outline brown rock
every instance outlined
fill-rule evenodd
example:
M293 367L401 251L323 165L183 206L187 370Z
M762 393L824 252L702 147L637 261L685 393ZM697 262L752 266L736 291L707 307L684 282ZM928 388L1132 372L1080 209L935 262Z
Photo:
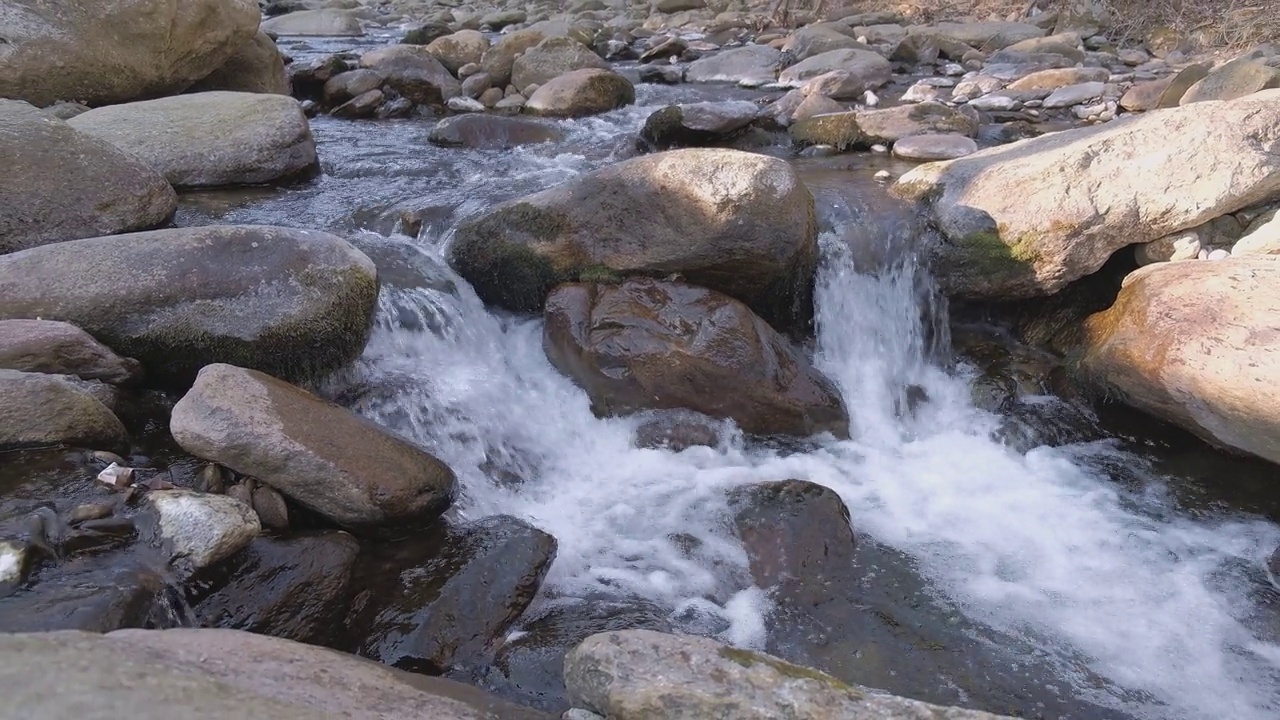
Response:
M98 380L113 384L127 384L141 377L141 365L134 359L121 357L82 330L68 323L46 320L0 320L0 368L47 374L73 375L86 380Z
M190 88L187 92L200 92L222 90L290 95L290 82L283 58L274 41L265 32L259 31L251 40L240 47L223 65Z

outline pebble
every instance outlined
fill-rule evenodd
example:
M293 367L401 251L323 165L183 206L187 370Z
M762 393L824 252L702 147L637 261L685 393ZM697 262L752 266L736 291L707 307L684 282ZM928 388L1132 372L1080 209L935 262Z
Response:
M881 182L886 182L892 179L892 174L886 170L882 170L875 173L874 179Z
M484 112L486 108L483 103L473 98L462 96L456 96L449 99L446 104L449 109L461 113L467 113Z
M1208 252L1207 257L1208 260L1223 260L1231 257L1230 251L1219 248Z
M964 75L967 71L963 66L955 63L950 63L941 67L940 71L943 75L955 77Z
M877 153L887 153L889 149L887 145L881 144L876 144L871 146L871 151Z
M868 106L873 107L877 106L879 103L879 99L877 95L870 90L867 90L863 97L863 103Z

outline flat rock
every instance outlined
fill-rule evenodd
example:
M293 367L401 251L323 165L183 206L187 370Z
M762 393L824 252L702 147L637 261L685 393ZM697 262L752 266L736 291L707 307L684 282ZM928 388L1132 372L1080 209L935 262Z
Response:
M349 11L333 8L325 8L294 12L267 19L260 24L263 31L283 36L361 36L365 33L358 19Z
M685 72L685 79L689 82L756 82L763 83L772 82L776 77L781 56L781 51L766 45L749 45L724 51L696 60L689 65Z
M318 167L315 145L306 117L297 101L290 97L256 93L206 92L98 108L74 117L69 123L76 129L115 145L165 176L176 187L211 187L262 183L309 174Z
M1048 109L1063 108L1085 103L1095 100L1101 97L1105 91L1105 83L1099 82L1087 82L1059 88L1043 100L1043 108Z
M788 37L782 49L792 55L797 62L833 50L866 48L846 32L842 32L834 25L819 23L798 29Z
M117 450L128 446L128 436L122 424L110 409L89 393L60 376L0 369L0 450L28 447L65 445L98 449Z
M68 323L46 320L11 319L0 321L0 368L20 371L60 375L73 375L85 380L98 380L112 384L128 384L140 378L142 366L134 359L121 357L82 330Z
M1105 68L1087 67L1080 68L1063 68L1042 70L1031 73L1009 84L1008 89L1018 91L1047 89L1054 90L1068 86L1077 85L1085 83L1105 83L1110 77L1110 71Z
M894 156L905 159L924 161L948 160L963 157L977 152L979 148L974 140L966 136L955 134L923 134L903 138L894 143L892 150Z
M542 121L494 115L468 114L444 118L438 122L429 135L429 142L446 147L462 147L474 149L504 149L521 145L561 141L565 134L554 125Z
M656 111L648 117L640 133L641 138L657 149L669 149L675 147L692 147L708 145L723 141L749 126L759 116L759 106L749 101L721 101L675 105Z
M778 82L783 85L796 88L812 78L834 71L842 71L858 79L869 89L877 88L889 82L892 76L892 68L888 60L873 51L855 48L848 48L825 52L811 57L787 68L779 74Z

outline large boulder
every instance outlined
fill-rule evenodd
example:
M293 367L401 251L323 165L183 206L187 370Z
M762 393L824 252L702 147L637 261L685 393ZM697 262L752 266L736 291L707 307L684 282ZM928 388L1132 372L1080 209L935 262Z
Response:
M527 95L527 88L531 85L542 85L553 79L573 71L587 69L608 70L608 64L592 50L576 40L566 37L550 37L543 40L533 47L526 50L513 60L511 75L511 83L520 92Z
M812 286L817 257L816 226L812 196L785 160L732 150L686 149L634 158L582 176L567 183L502 205L458 227L450 252L450 262L485 301L518 311L541 311L547 294L556 284L607 275L664 275L679 273L686 281L706 286L741 300L779 327L803 326L812 315Z
M1178 101L1180 105L1209 101L1225 101L1240 98L1261 91L1280 87L1280 68L1271 67L1258 60L1242 57L1228 62L1212 70L1204 77L1193 84Z
M249 41L240 47L223 65L190 88L189 92L225 91L267 93L285 95L290 95L290 82L283 58L274 40L264 32L260 31Z
M76 116L69 122L74 128L115 145L164 175L169 182L178 187L212 187L269 182L309 174L318 167L315 145L306 116L295 99L281 95L217 91L191 94L99 108Z
M607 112L636 102L634 86L625 77L609 70L595 69L583 69L569 72L552 79L541 85L528 99L523 111L532 115L555 117L581 117Z
M349 411L263 373L224 364L204 366L190 391L174 407L170 422L171 435L187 452L258 479L312 510L353 531L368 534L391 534L429 524L447 508L454 496L456 480L450 468L406 440Z
M589 637L569 653L565 662L565 682L575 706L585 708L614 720L737 718L748 720L784 718L887 720L914 718L934 720L997 720L999 716L973 710L938 706L891 695L869 688L848 685L818 670L795 665L769 655L726 646L710 639L637 629L602 633Z
M212 362L230 362L296 380L331 371L358 356L367 340L378 289L374 263L341 238L321 232L259 226L215 226L154 231L63 242L0 256L0 318L57 319L80 327L113 349L142 362L150 378L173 384L189 383L201 367Z
M253 0L187 0L180 3L169 0L8 0L0 5L0 26L3 36L0 78L0 96L25 100L42 107L63 99L96 105L125 102L161 96L182 91L228 61L256 33L261 13Z
M126 430L115 415L89 392L59 376L0 369L0 451L23 447L65 445L98 449L118 450L129 445Z
M947 292L965 298L1021 298L1054 293L1073 281L1098 270L1114 252L1128 245L1153 241L1280 195L1280 90L1271 90L1228 102L1206 102L1093 127L1060 132L982 151L957 160L920 166L900 177L894 191L923 203L946 240L934 247L935 270Z
M247 720L314 720L325 717L356 717L384 720L446 719L453 720L554 720L552 716L515 705L458 682L412 674L335 651L278 638L225 629L178 629L174 630L121 630L104 635L79 631L0 636L0 654L23 661L0 663L0 685L7 689L6 700L32 718L131 718L135 720L164 720L175 717L200 718L243 718Z
M828 431L840 436L848 436L848 416L837 387L810 364L799 350L738 301L717 292L690 285L638 278L617 284L569 284L558 287L547 300L543 346L552 364L586 390L598 415L626 414L643 410L684 408L714 417L732 419L746 432L765 435L807 436Z
M154 228L168 222L176 209L177 196L161 174L111 144L87 134L78 132L61 120L46 116L27 103L0 100L0 167L6 168L0 175L0 254L60 241Z
M262 22L261 29L276 35L313 36L362 36L364 31L357 17L348 11L335 8L323 8L311 10L304 10L274 17Z
M72 375L85 380L98 380L112 384L126 384L138 379L141 373L141 365L134 359L121 357L79 328L67 323L48 320L22 319L0 320L0 368L5 369L51 374Z
M799 87L808 80L835 71L842 71L859 80L868 89L877 88L889 82L892 77L892 67L887 59L875 52L869 50L856 48L846 48L820 53L787 68L779 74L778 83L791 87Z
M412 102L440 106L461 93L461 84L438 59L424 47L413 45L392 45L365 53L360 57L359 67L381 72L387 86Z
M466 65L481 62L490 45L488 38L482 33L476 30L462 30L434 40L426 46L427 51L439 59L450 72L457 75L460 68Z
M766 45L749 45L730 49L697 60L690 64L685 72L685 79L690 82L726 82L760 84L771 82L775 79L782 56L781 51Z
M1214 262L1182 262L1151 264L1130 274L1112 308L1088 318L1082 370L1128 404L1191 431L1212 444L1280 463L1280 334L1276 331L1280 308L1280 256L1246 256Z

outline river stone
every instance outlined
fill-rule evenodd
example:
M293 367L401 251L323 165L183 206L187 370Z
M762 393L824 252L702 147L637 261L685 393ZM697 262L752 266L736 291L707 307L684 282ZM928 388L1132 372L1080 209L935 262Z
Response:
M1110 71L1105 68L1093 67L1082 67L1080 68L1059 68L1042 70L1031 73L1011 83L1007 86L1009 90L1017 91L1038 90L1056 90L1064 87L1086 83L1105 83L1110 77Z
M365 419L305 391L264 374L225 364L211 364L201 369L192 388L173 409L169 428L175 440L189 453L258 479L312 510L357 533L391 533L428 524L447 508L454 496L456 481L449 468L411 443Z
M609 70L609 65L593 51L576 40L566 37L548 37L533 47L526 50L514 59L511 74L511 83L523 94L528 95L528 88L532 85L542 86L550 81L573 71L588 69Z
M1256 218L1246 229L1244 233L1231 249L1231 255L1280 255L1280 210L1272 210Z
M557 369L583 387L591 399L593 411L602 416L634 413L641 410L685 408L714 417L734 420L744 431L752 434L806 436L827 432L847 438L848 417L838 390L799 351L740 302L717 292L686 284L636 278L617 284L569 284L560 286L548 297L543 342L548 358Z
M906 717L934 720L997 720L999 716L979 711L932 705L883 693L864 687L847 685L822 672L792 664L766 654L732 648L706 638L674 635L638 629L602 633L589 637L566 655L565 680L575 707L583 707L615 720L701 720L705 718L732 718L746 720L780 720L784 718L807 718L813 720L899 720Z
M457 75L460 68L471 63L479 64L490 45L488 38L481 32L474 30L462 30L434 40L425 47L427 51L439 59L450 72Z
M1131 244L1149 242L1280 195L1280 90L1271 90L1229 102L1213 102L1131 117L1125 121L1053 133L1007 146L987 149L958 160L922 165L899 178L894 192L923 203L948 242L933 247L935 270L944 288L952 295L967 298L1023 298L1054 293L1073 281L1096 271L1116 250ZM1168 152L1171 147L1204 147L1205 152L1190 154Z
M1280 68L1275 68L1246 56L1228 62L1210 71L1205 77L1193 84L1179 100L1180 105L1215 100L1224 101L1237 99L1264 90L1280 87Z
M976 136L979 125L976 114L973 110L961 111L938 102L925 102L916 104L905 105L882 109L857 112L857 122L865 142L869 144L892 144L903 138L915 135L937 133L953 133L972 137Z
M459 225L450 253L450 262L486 302L517 311L540 312L548 292L558 283L605 274L622 276L680 273L686 280L737 297L779 328L805 326L812 315L812 282L817 259L816 225L812 197L787 162L762 155L721 149L682 149L630 159L578 177L564 184L498 206L485 215Z
M801 28L788 37L781 50L791 53L792 57L798 62L823 53L835 50L866 48L852 37L828 24L819 23Z
M1240 256L1216 262L1186 262L1149 265L1128 275L1113 307L1086 320L1087 345L1080 369L1131 406L1191 431L1209 443L1280 463L1280 339L1275 320L1280 310L1280 256Z
M1202 79L1206 77L1212 66L1206 62L1191 64L1181 69L1174 75L1163 79L1135 85L1121 98L1120 105L1131 111L1140 111L1178 107L1182 98L1191 87Z
M1101 97L1105 91L1106 85L1102 82L1088 82L1059 88L1042 101L1042 106L1046 109L1058 109L1086 103Z
M71 630L104 633L124 628L154 627L172 627L175 622L164 609L167 600L165 579L152 570L135 567L126 567L114 571L81 573L74 572L50 574L20 592L0 600L0 638L6 637L3 633L40 632ZM15 663L0 663L1 675ZM13 689L1 682L11 698Z
M0 451L26 447L64 445L115 450L128 447L128 436L123 426L110 409L91 394L60 376L0 369Z
M345 532L326 532L279 539L260 536L226 562L231 569L226 580L194 603L195 616L202 626L237 629L319 645L330 645L345 616L349 582L360 544Z
M0 167L6 168L0 175L0 255L53 242L153 228L168 223L178 202L171 185L156 171L107 142L73 129L61 120L47 117L27 103L0 100Z
M316 720L329 717L370 718L374 720L416 720L427 717L454 720L555 720L552 716L515 705L458 682L406 673L332 650L236 630L183 628L171 630L122 630L105 635L79 632L67 632L0 636L0 653L24 662L0 664L0 685L8 689L7 699L33 718L60 718L166 720L173 718L242 718L246 720Z
M0 6L3 70L0 74L0 97L21 99L43 107L60 100L76 100L93 106L151 98L182 91L228 61L257 32L260 13L254 0L185 0L180 4L169 0L7 0Z
M1021 55L1028 56L1052 54L1061 56L1073 63L1081 63L1087 58L1081 46L1081 36L1074 32L1064 32L1042 37L1030 38L1013 43L1001 48L994 48L990 42L984 45L990 50L999 50L989 57L987 62L992 63L1006 62Z
M1060 3L1057 12L1057 19L1054 28L1054 33L1077 33L1081 38L1101 34L1112 27L1112 19L1108 0L1069 0L1069 2Z
M505 27L525 22L528 18L528 14L524 10L514 9L507 10L499 10L487 13L481 17L480 22L481 26L487 26L495 31L501 30Z
M921 161L931 161L948 160L963 157L977 152L979 148L974 140L966 136L954 134L924 134L905 137L893 144L893 155L900 158Z
M363 36L364 31L357 17L352 13L345 10L330 8L325 8L288 13L261 22L261 30L279 36Z
M46 320L11 319L0 321L0 368L26 372L76 376L85 380L97 380L112 384L129 384L140 378L142 366L134 359L121 357L82 330L68 323Z
M536 116L563 117L579 117L599 114L635 103L635 88L625 77L609 70L593 69L583 69L569 72L551 79L536 89L525 103L523 111Z
M379 89L385 79L385 74L379 71L365 68L342 72L332 77L323 84L322 97L325 105L332 107L337 107L365 94Z
M264 93L290 95L290 83L283 58L273 39L261 30L250 40L239 48L223 65L190 88L187 92L226 91Z
M835 100L850 100L861 99L867 91L874 88L865 76L853 73L846 70L834 70L808 79L797 89L806 96L819 95Z
M386 95L380 89L374 89L362 93L333 109L331 115L338 118L351 119L373 118L386 99Z
M342 239L322 232L260 226L215 226L161 230L64 242L0 256L0 319L41 318L74 323L119 353L141 360L149 377L167 384L188 385L202 366L216 362L231 362L289 379L303 379L334 370L358 356L367 341L378 288L374 263Z
M218 91L185 95L100 108L81 114L69 121L74 128L108 142L133 155L166 177L176 187L211 187L263 183L313 173L318 167L315 145L305 114L295 99L280 95Z
M392 45L364 53L359 60L359 67L375 70L383 74L386 79L386 85L404 97L416 103L440 106L461 93L460 83L436 57L424 47L415 45Z
M998 37L1005 43L1002 47L1029 39L1041 37L1048 33L1045 29L1025 23L1000 21L981 21L977 22L943 22L910 31L931 35L945 37L975 48L979 48L990 43Z
M695 147L722 142L749 126L758 116L760 107L749 101L722 101L674 105L654 112L647 118L639 136L652 147L662 150L678 147Z
M855 48L849 48L830 51L816 55L783 70L778 77L779 84L791 87L797 87L812 78L834 71L842 71L859 80L868 89L877 88L889 82L892 76L892 68L888 60L873 51Z
M439 121L428 136L429 142L446 147L462 147L474 149L505 149L521 145L561 141L565 134L556 126L545 122L522 118L477 114L467 114L448 117Z
M1200 234L1194 230L1183 231L1146 243L1135 245L1135 259L1140 267L1158 262L1165 262L1197 259L1202 246Z
M490 75L495 87L503 87L510 83L513 65L517 57L546 39L547 35L541 30L526 28L504 35L484 53L481 62L482 69Z
M535 596L556 553L555 538L511 516L493 516L383 549L362 560L355 585L363 590L354 599L347 625L359 640L359 654L401 669L437 675L456 667L483 664Z
M803 119L796 119L787 132L795 143L804 146L818 145L831 147L838 151L845 151L860 145L869 145L873 143L864 139L858 120L857 111L845 111L836 113L819 114Z
M782 57L780 51L766 45L748 45L742 47L725 50L710 56L693 61L685 71L685 79L689 82L699 82L768 83L774 80Z
M159 515L160 536L170 553L170 564L187 574L213 565L231 556L249 544L262 531L258 517L248 505L229 496L198 493L184 490L165 490L149 493L146 498Z

